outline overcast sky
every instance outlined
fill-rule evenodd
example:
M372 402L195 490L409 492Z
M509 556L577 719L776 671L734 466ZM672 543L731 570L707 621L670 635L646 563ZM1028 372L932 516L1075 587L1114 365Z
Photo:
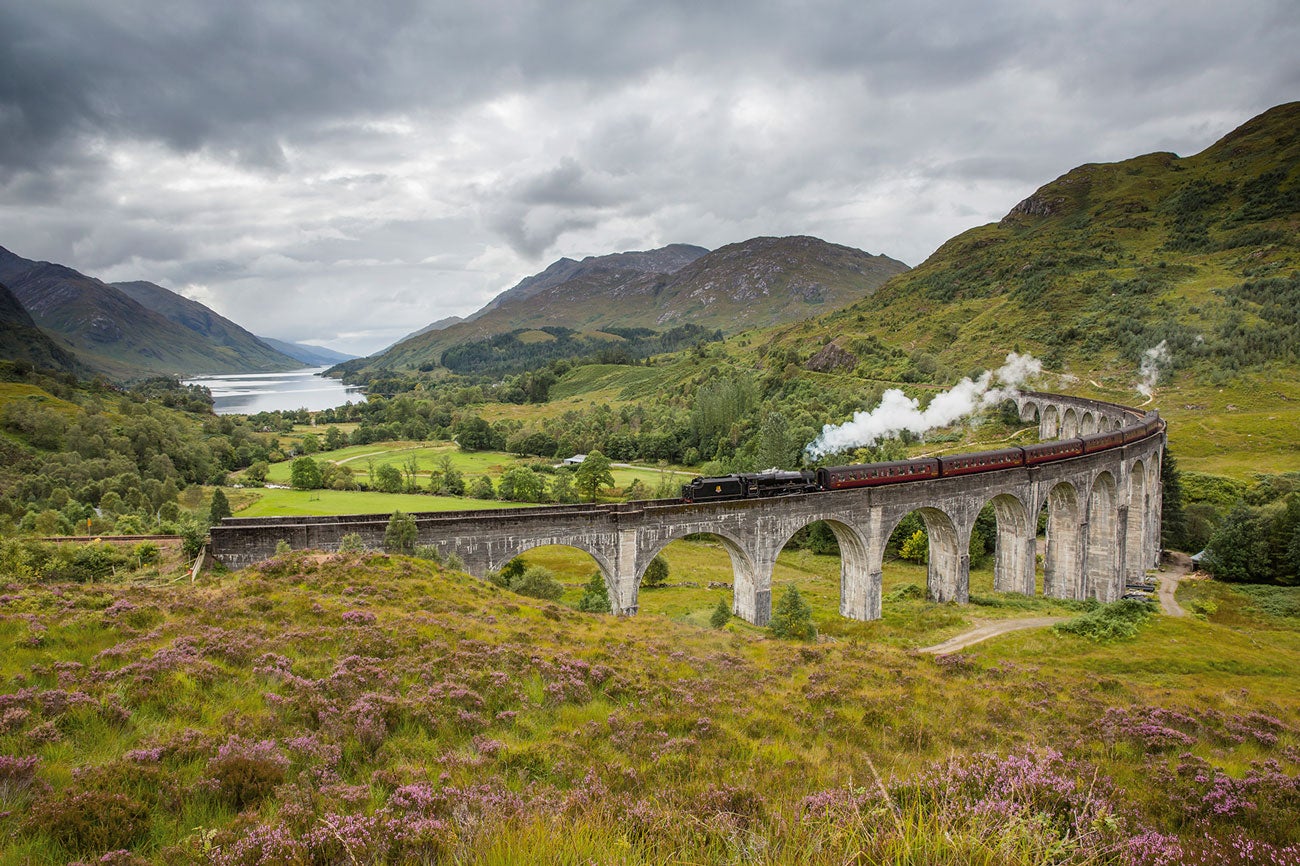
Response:
M553 260L684 242L713 248L759 235L807 234L918 264L954 233L1000 218L1020 199L1076 165L1165 150L1188 156L1270 106L1300 98L1300 3L1293 1L862 2L490 2L211 0L0 0L0 245L28 258L56 261L109 281L149 279L203 302L255 332L366 354L437 318L469 312Z

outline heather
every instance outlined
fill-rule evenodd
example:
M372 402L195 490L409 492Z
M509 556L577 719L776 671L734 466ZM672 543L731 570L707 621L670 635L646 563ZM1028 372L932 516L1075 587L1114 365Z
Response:
M831 613L809 593L819 640L780 640L739 622L715 630L650 614L623 620L513 593L428 560L362 552L329 556L294 553L245 571L180 582L8 582L0 590L0 863L704 863L1283 863L1300 857L1300 709L1294 700L1300 633L1274 616L1262 630L1251 597L1224 586L1195 587L1219 601L1208 620L1153 618L1135 636L1101 642L1048 630L1019 633L937 660L874 639L871 623L826 636Z

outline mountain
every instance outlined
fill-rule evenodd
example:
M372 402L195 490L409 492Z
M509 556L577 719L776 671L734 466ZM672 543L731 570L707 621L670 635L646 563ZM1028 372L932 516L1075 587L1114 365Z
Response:
M382 351L387 351L411 338L433 331L441 330L467 320L463 317L453 315L435 321L423 327L404 336L387 347Z
M132 379L155 375L181 375L288 370L302 364L261 344L256 338L206 308L150 284L132 284L138 293L165 309L165 313L150 308L126 292L62 265L28 260L0 247L0 282L6 284L37 325L65 351L70 351L91 370L119 379Z
M40 369L74 373L85 373L84 369L74 356L59 346L37 326L31 316L6 285L0 284L0 358L11 361L25 361Z
M808 237L761 237L709 251L699 247L675 245L658 250L615 254L576 261L564 258L498 296L494 301L462 323L414 337L380 354L342 367L349 376L363 370L431 368L448 348L519 330L555 326L593 333L609 327L646 327L660 330L686 324L731 332L802 319L827 308L834 308L869 294L892 276L907 270L907 265L892 259Z
M541 273L525 278L513 287L497 296L482 309L467 318L472 321L482 317L493 310L522 301L575 280L581 280L591 283L597 282L603 277L614 282L633 274L673 274L708 253L706 248L684 244L673 244L655 250L626 252L586 258L579 262L566 257L558 260Z
M267 337L257 338L275 350L309 366L325 366L339 363L356 358L357 356L338 352L324 347L279 340Z
M188 329L239 358L250 369L268 370L289 369L296 366L293 361L303 361L294 355L272 346L237 324L200 303L153 283L145 281L135 281L110 284L149 309Z

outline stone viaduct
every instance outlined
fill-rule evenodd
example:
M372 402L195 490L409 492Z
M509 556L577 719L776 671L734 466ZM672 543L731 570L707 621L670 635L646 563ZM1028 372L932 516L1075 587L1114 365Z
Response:
M420 541L461 557L470 572L481 576L534 547L565 544L592 555L606 580L614 614L631 615L637 611L640 578L651 559L670 542L698 532L715 536L730 554L734 575L733 612L752 623L763 625L770 619L773 570L779 553L795 532L815 521L827 521L841 549L840 614L865 621L881 617L883 557L890 534L905 515L917 510L927 527L929 540L928 595L935 601L965 603L969 595L969 539L978 513L991 502L996 514L995 589L1034 595L1036 555L1042 554L1045 595L1059 598L1113 600L1158 561L1161 501L1160 463L1166 437L1160 432L1126 445L1060 461L954 477L781 497L692 504L671 500L415 514ZM228 567L242 567L270 557L281 540L296 548L335 550L344 534L358 533L368 546L380 547L389 515L227 519L212 529L212 555ZM1015 397L1023 421L1038 423L1041 439L1070 438L1142 422L1143 412L1114 404L1025 391ZM1037 542L1038 515L1048 511L1045 550Z

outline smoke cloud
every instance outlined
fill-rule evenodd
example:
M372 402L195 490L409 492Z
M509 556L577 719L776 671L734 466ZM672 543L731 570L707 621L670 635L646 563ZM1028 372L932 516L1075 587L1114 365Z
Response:
M1006 363L995 371L986 371L976 379L965 378L951 389L939 394L922 410L917 399L907 397L900 389L890 389L884 393L878 406L872 410L856 412L851 420L838 425L826 425L819 436L807 446L806 452L811 459L852 448L870 446L881 440L898 435L905 431L920 435L939 427L947 426L981 409L995 405L1015 393L1019 385L1042 371L1042 363L1031 355L1012 352L1007 355Z
M1153 398L1154 389L1163 368L1167 366L1172 359L1165 339L1160 343L1144 352L1139 372L1140 379L1135 389L1149 400Z

